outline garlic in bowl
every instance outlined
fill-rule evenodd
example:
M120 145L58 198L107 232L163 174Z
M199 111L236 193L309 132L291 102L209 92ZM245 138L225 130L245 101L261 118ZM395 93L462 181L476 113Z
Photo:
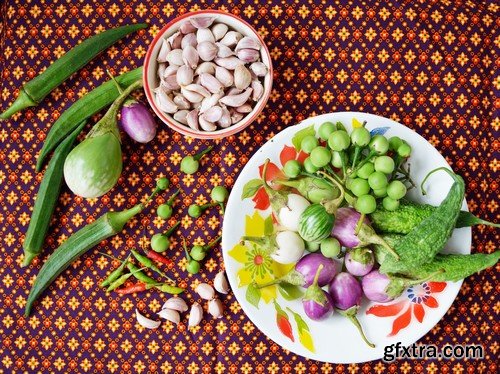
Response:
M250 25L233 15L220 11L207 10L187 14L173 20L160 31L151 44L146 55L143 79L147 98L154 111L163 122L178 132L195 138L210 139L221 138L235 133L246 127L260 114L270 95L272 83L272 68L270 54L262 39Z

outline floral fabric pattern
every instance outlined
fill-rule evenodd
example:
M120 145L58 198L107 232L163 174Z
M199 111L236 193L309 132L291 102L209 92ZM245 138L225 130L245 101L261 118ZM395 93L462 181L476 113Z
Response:
M336 111L364 111L391 118L418 132L440 151L456 172L465 178L470 211L491 221L499 221L500 121L500 5L494 1L314 1L310 0L261 2L117 0L5 0L0 3L0 111L16 98L22 83L35 76L72 47L88 37L109 28L133 22L146 22L151 26L116 43L53 91L40 105L25 110L0 125L0 372L111 373L379 373L498 372L498 277L495 268L467 279L450 311L420 342L426 344L483 344L487 358L480 361L403 360L392 363L377 361L354 365L335 365L303 359L283 349L267 338L247 318L232 293L222 298L226 312L222 319L206 318L196 330L188 331L185 316L178 327L166 322L156 331L143 330L135 321L134 308L158 313L166 297L154 290L122 297L106 293L97 286L111 269L111 261L99 251L123 258L131 248L147 245L150 237L181 221L181 236L174 236L169 254L175 264L168 274L189 290L182 296L189 302L199 301L194 289L199 282L210 280L224 267L220 247L213 248L196 277L186 273L181 237L194 244L207 244L220 233L222 216L215 208L196 220L188 216L187 209L191 203L205 204L213 187L222 183L230 188L253 153L281 130L313 115ZM173 17L206 8L220 9L238 15L252 25L263 36L272 56L275 75L269 103L255 122L244 131L216 142L194 140L175 133L158 121L158 136L153 142L143 146L123 138L124 171L116 187L103 197L87 200L75 196L63 187L41 258L27 268L21 268L23 240L42 175L35 172L36 157L51 125L73 102L107 80L106 68L118 75L141 65L153 36ZM42 296L31 317L22 315L29 289L45 258L68 236L106 211L127 208L149 192L158 176L166 176L172 181L171 194L177 186L183 190L173 218L167 222L155 216L155 206L163 202L167 194L157 197L155 203L128 224L123 232L101 243L69 267ZM474 227L472 252L492 252L497 246L499 233L490 228ZM181 158L214 143L214 151L203 159L199 173L186 176L178 171ZM409 318L425 318L425 311L433 305L431 296L419 303L407 302L389 318L401 318L394 332ZM295 321L289 313L292 329L298 331ZM265 197L255 203L265 205ZM251 263L240 254L243 263ZM436 289L429 296L440 295Z

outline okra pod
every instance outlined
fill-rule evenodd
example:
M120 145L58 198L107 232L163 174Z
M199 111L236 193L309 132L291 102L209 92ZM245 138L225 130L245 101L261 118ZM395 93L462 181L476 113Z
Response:
M72 132L79 122L89 118L103 109L108 107L117 99L120 94L113 81L108 81L88 93L65 110L58 119L52 126L48 133L41 151L37 160L36 170L39 171L43 168L44 161L52 150L66 137ZM121 87L126 88L142 77L143 68L141 67L121 75L116 78Z
M44 175L38 191L27 232L23 244L24 258L22 266L28 266L37 255L41 253L45 238L49 228L50 220L55 208L58 199L63 177L63 168L65 160L71 150L78 135L86 124L86 121L82 121L77 127L56 149Z
M148 25L143 23L123 26L108 30L94 36L84 41L73 48L51 64L46 70L28 82L23 85L17 98L0 116L1 119L8 119L15 113L25 108L37 105L53 90L74 73L84 66L97 55L120 39L132 32L145 28Z
M121 232L127 222L144 209L146 203L140 203L131 208L123 211L105 213L96 220L73 234L49 257L41 269L32 286L25 308L25 314L27 317L30 313L34 302L41 294L70 264L87 251L105 239L117 234ZM146 201L149 202L162 188L157 187Z

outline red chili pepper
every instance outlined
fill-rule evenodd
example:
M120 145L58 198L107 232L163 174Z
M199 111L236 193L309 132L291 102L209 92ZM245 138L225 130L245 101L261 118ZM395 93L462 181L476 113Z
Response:
M146 256L154 261L161 263L165 265L170 265L174 262L172 260L152 250L148 250L147 252L146 250Z
M294 339L292 327L287 314L286 313L279 305L276 301L274 301L274 305L277 313L276 318L277 325L282 334L289 338L294 343Z
M115 290L118 294L123 295L130 294L138 292L141 292L146 290L146 284L141 282L137 282L137 283L131 285L120 289Z

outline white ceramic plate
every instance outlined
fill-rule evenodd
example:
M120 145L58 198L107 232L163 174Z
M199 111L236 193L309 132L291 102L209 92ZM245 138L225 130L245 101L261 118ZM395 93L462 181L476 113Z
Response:
M364 299L358 317L368 338L377 346L371 349L363 342L354 326L345 318L337 314L321 322L312 321L303 313L300 299L291 301L285 300L277 288L267 289L258 301L247 293L248 276L255 273L265 265L275 273L284 271L271 262L267 262L255 251L245 250L238 244L243 234L261 234L264 219L270 216L270 208L264 211L255 209L252 199L241 199L243 188L248 181L260 177L258 168L268 158L281 168L280 153L285 146L292 146L292 137L300 130L312 125L318 128L324 121L341 122L350 130L353 118L361 122L366 121L368 130L386 131L387 138L396 135L406 140L412 147L412 155L410 159L412 177L418 186L428 172L440 166L450 167L437 150L418 134L402 125L389 119L366 113L340 112L310 118L297 125L285 129L264 145L249 161L242 171L230 195L224 219L222 245L225 264L229 281L239 303L252 322L270 338L283 347L299 355L312 359L333 363L357 363L383 358L384 347L399 342L406 346L414 343L434 327L450 307L458 293L462 282L426 283L410 288L397 299L386 304L376 304ZM427 185L427 195L423 196L414 188L408 196L415 201L438 205L446 195L453 181L446 173L436 173L429 178ZM455 230L446 248L447 252L470 254L471 238L471 228ZM282 309L289 321L289 326L281 313L281 330L278 326L276 304ZM297 325L297 320L301 318L304 324ZM462 209L468 209L465 200Z

